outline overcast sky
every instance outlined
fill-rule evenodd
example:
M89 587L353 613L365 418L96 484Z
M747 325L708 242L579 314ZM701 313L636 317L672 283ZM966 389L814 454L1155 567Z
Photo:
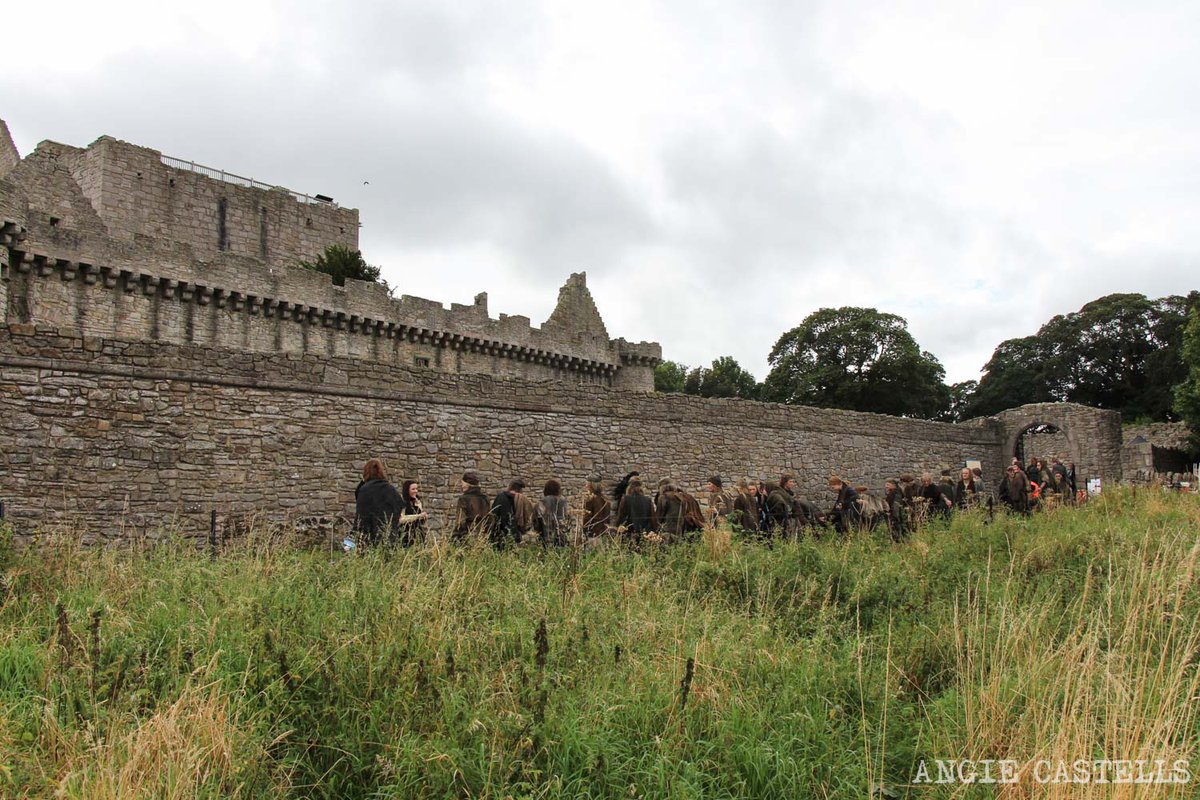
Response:
M362 211L361 249L402 292L455 303L487 290L493 316L503 312L545 320L568 273L583 270L612 336L662 342L665 357L695 366L731 354L761 379L777 336L821 306L868 305L904 316L919 344L942 360L951 381L975 378L997 344L1105 293L1125 291L1157 296L1200 288L1200 4L1181 2L659 2L225 2L90 2L57 2L32 31L6 37L0 108L23 154L44 138L82 146L105 134L301 191L326 193Z

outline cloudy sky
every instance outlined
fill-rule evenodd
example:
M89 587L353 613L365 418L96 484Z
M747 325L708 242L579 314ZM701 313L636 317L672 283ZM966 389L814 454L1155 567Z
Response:
M567 274L583 269L612 336L662 342L665 357L693 365L731 354L761 379L777 336L819 307L863 304L905 316L917 341L942 361L952 382L975 377L997 343L1108 292L1181 293L1198 286L1200 206L1200 3L1169 2L665 2L226 2L183 4L58 2L35 34L6 37L0 109L23 153L45 138L82 145L105 133L174 155L311 193L322 192L362 210L361 249L402 292L458 303L488 290L492 310L545 319Z

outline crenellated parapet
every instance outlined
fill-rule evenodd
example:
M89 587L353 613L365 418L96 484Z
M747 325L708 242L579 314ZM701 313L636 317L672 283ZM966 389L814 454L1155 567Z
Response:
M346 355L408 366L424 366L448 372L471 372L531 379L555 379L614 386L620 373L649 369L651 389L657 345L638 345L635 357L618 342L576 353L557 334L532 327L526 317L501 315L497 320L487 316L486 297L481 294L473 305L446 307L433 301L407 296L374 305L374 312L356 313L354 304L327 291L314 299L282 279L274 292L269 286L250 292L171 272L166 274L101 262L44 255L28 249L14 249L6 277L20 301L13 321L76 329L88 335L239 347L250 350ZM621 382L626 389L645 384Z
M485 292L469 303L448 305L411 295L394 296L382 284L351 280L338 287L325 275L295 265L332 244L357 245L357 211L338 207L328 198L304 195L163 155L156 151L103 136L84 149L45 141L0 178L0 263L4 277L0 307L6 321L54 326L96 336L218 346L255 351L354 357L402 366L538 380L562 380L652 391L653 367L662 356L658 345L611 340L581 272L571 275L560 291L555 309L540 327L523 315L490 316Z

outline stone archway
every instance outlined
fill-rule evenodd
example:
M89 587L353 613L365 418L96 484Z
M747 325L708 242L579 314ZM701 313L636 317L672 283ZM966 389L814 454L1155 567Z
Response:
M1080 482L1090 478L1100 478L1107 483L1115 483L1121 479L1121 451L1122 437L1119 413L1071 403L1041 403L1025 405L1001 412L995 416L1002 424L1005 462L1015 454L1022 437L1032 430L1053 428L1061 433L1067 445L1067 451L1076 464L1076 469ZM1057 453L1025 453L1025 455L1049 456Z
M1047 459L1047 465L1055 457L1060 457L1066 462L1079 464L1079 448L1070 431L1047 422L1035 422L1013 432L1011 436L1011 441L1006 443L1005 458L1017 457L1022 465L1035 458Z

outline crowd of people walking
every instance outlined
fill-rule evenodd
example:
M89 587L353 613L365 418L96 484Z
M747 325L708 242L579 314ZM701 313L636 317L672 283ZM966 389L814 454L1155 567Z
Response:
M980 467L943 471L940 476L903 474L885 481L881 494L833 475L828 481L829 499L826 507L799 497L795 476L783 473L777 481L739 480L730 491L720 475L711 476L700 493L705 504L668 477L649 484L638 471L629 472L606 493L601 477L590 477L583 487L582 510L573 511L557 478L546 480L535 502L521 479L514 479L491 499L483 492L478 474L470 470L462 475L453 524L448 531L450 540L459 544L474 536L485 538L497 549L525 545L593 547L612 540L634 546L682 541L697 536L705 527L725 523L747 536L770 542L777 538L884 527L897 543L930 520L982 508L990 519L998 508L1019 514L1083 501L1087 495L1076 486L1075 464L1037 458L1024 466L1014 457L995 487L986 486ZM369 460L356 491L355 529L362 544L408 546L426 541L429 527L417 480L405 480L397 491L379 458Z

